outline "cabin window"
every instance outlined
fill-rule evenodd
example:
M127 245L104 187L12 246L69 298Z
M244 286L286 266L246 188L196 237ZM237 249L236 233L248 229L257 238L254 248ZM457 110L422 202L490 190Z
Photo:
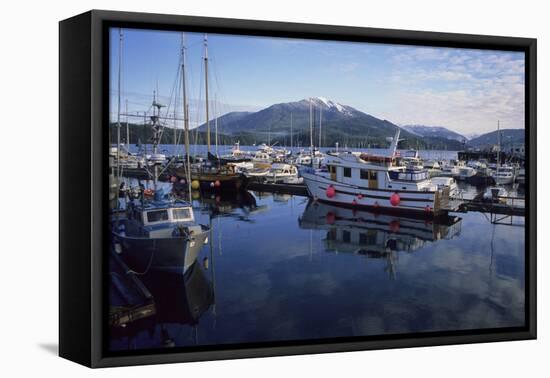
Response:
M168 212L167 210L158 210L154 211L151 211L147 212L147 222L150 223L162 221L166 221L169 219Z
M180 208L178 209L174 209L172 210L173 214L173 218L176 220L188 220L191 218L191 214L190 209L186 208Z
M350 231L343 231L343 236L342 234L343 242L348 243L352 242L351 241L351 235Z
M364 180L368 180L369 178L369 172L370 171L366 170L361 169L360 172L360 179Z
M350 177L350 179L352 175L351 174L351 168L348 167L344 167L344 173L343 171L344 177Z

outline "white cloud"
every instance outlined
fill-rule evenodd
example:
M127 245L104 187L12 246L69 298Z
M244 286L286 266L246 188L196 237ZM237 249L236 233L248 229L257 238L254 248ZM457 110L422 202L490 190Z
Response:
M425 48L407 48L393 56L392 74L389 81L392 88L393 107L382 114L386 118L401 124L413 124L442 125L462 133L481 133L493 130L496 126L497 120L501 121L502 128L524 128L525 95L524 86L524 61L518 53L492 52L469 50Z

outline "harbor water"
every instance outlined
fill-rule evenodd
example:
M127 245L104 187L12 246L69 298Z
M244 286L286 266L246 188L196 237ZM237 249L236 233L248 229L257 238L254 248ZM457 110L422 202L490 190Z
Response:
M474 212L451 214L448 219L431 221L342 209L323 204L310 203L307 197L246 192L228 197L195 195L193 204L197 221L211 227L209 242L203 247L195 264L183 275L150 271L139 277L155 297L156 315L111 330L110 347L112 351L308 340L357 336L369 336L523 326L525 310L525 235L524 218L514 217L506 224L492 224L489 214ZM478 189L462 183L460 188L474 196Z

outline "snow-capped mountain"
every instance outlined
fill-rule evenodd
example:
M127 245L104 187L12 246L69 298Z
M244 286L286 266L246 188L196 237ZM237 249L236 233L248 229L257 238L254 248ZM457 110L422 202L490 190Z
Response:
M365 145L383 147L387 146L386 137L393 137L398 126L387 120L380 119L349 106L323 97L314 97L292 102L274 104L256 112L235 112L226 114L218 118L218 128L219 134L234 139L250 141L257 143L270 141L288 145L290 141L290 133L292 124L293 143L303 146L310 145L310 106L313 111L313 130L315 145L319 143L319 129L321 129L322 146L334 146L337 142L342 146L361 146ZM457 134L456 140L449 136L441 137L436 133L432 135L419 135L416 131L411 132L404 128L400 136L405 140L400 146L404 149L407 145L412 148L456 149L462 147L462 142L457 142L458 137L465 138ZM205 131L206 125L200 125L199 131Z

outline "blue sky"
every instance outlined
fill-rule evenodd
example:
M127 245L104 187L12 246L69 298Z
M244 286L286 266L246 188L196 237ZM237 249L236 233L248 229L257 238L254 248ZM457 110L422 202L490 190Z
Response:
M524 128L524 53L497 51L305 40L208 34L209 63L209 95L211 102L211 113L220 115L235 110L258 110L276 103L295 101L314 96L324 97L398 124L420 124L432 126L443 126L466 135L483 133L494 130L499 119L502 128ZM181 82L177 79L182 33L175 32L123 29L121 93L123 111L127 100L130 114L149 109L154 91L158 88L159 100L167 105L174 103L173 91L177 82L181 88ZM204 122L204 107L203 34L185 33L187 52L187 72L191 125ZM111 117L116 119L119 45L119 30L111 29ZM176 109L172 104L164 111L181 115L181 95Z

